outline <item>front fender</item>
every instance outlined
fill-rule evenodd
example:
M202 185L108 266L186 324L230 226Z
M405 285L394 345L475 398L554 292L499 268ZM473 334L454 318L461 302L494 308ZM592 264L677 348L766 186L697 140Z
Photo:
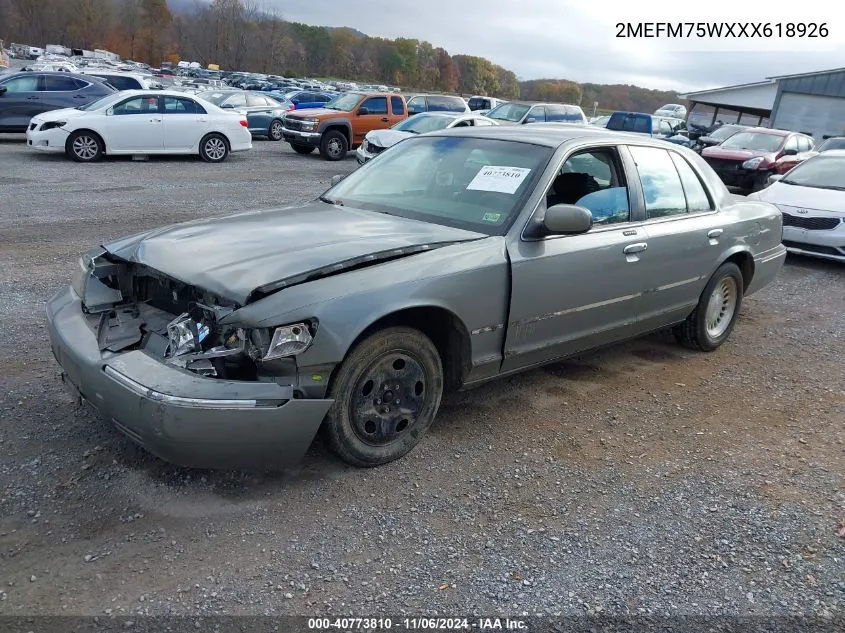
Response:
M472 358L501 354L501 346L495 339L503 334L510 297L509 268L504 239L498 236L484 239L452 245L308 282L282 290L232 313L225 318L226 322L249 328L266 328L313 319L318 320L318 329L310 348L296 358L299 366L330 366L341 362L356 339L375 322L397 311L417 307L436 307L450 312L471 332L483 332L486 336L472 336Z

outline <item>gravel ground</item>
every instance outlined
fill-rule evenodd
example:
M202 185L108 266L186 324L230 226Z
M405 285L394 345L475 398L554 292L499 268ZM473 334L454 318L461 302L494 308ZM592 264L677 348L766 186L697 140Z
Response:
M335 164L293 154L284 144L257 141L253 152L234 156L223 165L206 165L194 159L110 160L91 166L27 152L17 136L0 137L0 455L0 614L195 614L583 614L828 615L845 618L845 542L834 530L845 515L845 373L845 270L841 265L791 257L776 283L746 301L732 339L712 355L687 351L656 335L448 397L426 440L404 460L371 471L348 468L316 444L301 466L281 475L177 469L140 451L87 408L78 408L62 388L45 334L44 302L67 280L77 255L96 243L172 221L306 201L326 188L332 174L352 172L354 159Z

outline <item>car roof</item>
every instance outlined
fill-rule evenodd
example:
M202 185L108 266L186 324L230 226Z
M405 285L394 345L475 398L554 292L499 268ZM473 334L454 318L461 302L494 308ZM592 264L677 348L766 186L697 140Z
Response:
M459 136L530 143L552 148L556 148L569 141L595 141L600 143L643 144L666 148L669 144L662 140L655 140L639 135L612 131L590 125L544 123L535 123L530 125L469 127L455 128L429 133L425 136Z

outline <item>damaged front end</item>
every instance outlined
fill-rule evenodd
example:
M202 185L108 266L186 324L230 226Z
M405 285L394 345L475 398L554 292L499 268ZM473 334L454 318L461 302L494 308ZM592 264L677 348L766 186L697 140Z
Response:
M95 334L100 351L116 353L134 350L142 350L165 363L206 377L233 380L291 382L296 375L296 365L292 357L309 347L316 329L316 322L301 323L270 329L245 329L221 321L242 306L204 290L178 281L140 264L120 260L103 249L97 249L83 255L71 286L81 298L88 323Z

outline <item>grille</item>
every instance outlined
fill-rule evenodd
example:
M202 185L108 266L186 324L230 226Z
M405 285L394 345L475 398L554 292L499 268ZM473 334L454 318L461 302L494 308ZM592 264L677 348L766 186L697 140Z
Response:
M724 159L706 158L706 162L716 171L737 171L741 169L742 161L736 161Z
M366 148L370 153L374 154L378 154L387 148L385 148L381 146L373 144L373 143L368 141L367 144L367 148Z
M840 223L840 218L818 217L804 217L792 215L787 213L783 213L783 226L795 227L810 230L830 230L836 228Z
M301 122L297 119L288 116L283 119L283 124L286 129L295 130L301 130L302 128Z
M845 256L845 249L838 249L833 247L818 245L789 241L783 241L783 245L788 248L794 248L809 252L815 252L821 254L831 255L840 257Z

